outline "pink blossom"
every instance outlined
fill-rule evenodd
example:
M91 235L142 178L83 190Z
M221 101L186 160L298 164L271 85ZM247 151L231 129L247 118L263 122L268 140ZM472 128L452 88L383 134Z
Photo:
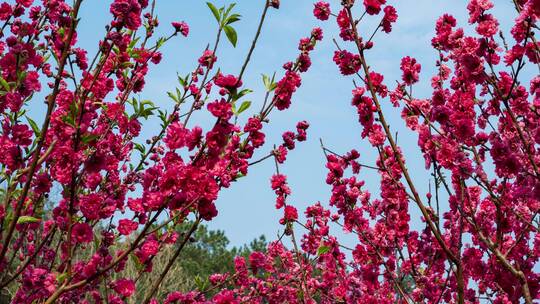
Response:
M314 5L313 13L316 18L320 20L328 20L329 17L331 12L330 9L330 4L326 2L322 1L318 1Z
M120 279L115 281L111 284L113 285L116 292L124 297L130 297L135 291L135 285L133 281L129 279Z
M171 23L175 30L175 32L180 33L185 37L187 37L189 33L189 27L187 23L182 21L183 22L173 22Z
M126 236L130 234L137 229L138 225L138 223L134 221L127 219L120 219L118 225L118 230L122 235L126 235Z
M73 225L72 232L72 236L74 240L78 243L88 243L93 241L94 237L92 229L87 223L77 223Z

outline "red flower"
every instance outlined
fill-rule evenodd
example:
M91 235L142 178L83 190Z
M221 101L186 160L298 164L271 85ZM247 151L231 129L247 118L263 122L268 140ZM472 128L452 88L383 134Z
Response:
M119 279L112 283L114 287L115 292L116 292L124 297L130 297L135 291L135 285L133 281L129 279Z
M323 38L323 32L321 28L319 27L315 27L317 28L313 28L311 33L311 37L317 41L321 41Z
M392 23L396 22L398 17L396 9L392 6L389 5L384 8L384 16L381 24L382 24L383 31L387 33L390 33L392 29Z
M284 216L283 220L286 222L290 222L294 221L298 219L298 213L296 208L290 205L286 205L284 209Z
M231 104L224 99L222 98L221 100L217 100L208 104L207 108L212 115L218 118L222 119L226 121L230 119L233 115L232 108Z
M102 197L97 194L93 193L88 195L81 197L80 202L80 209L83 215L89 220L95 220L99 218L99 212L101 208L102 204Z
M207 68L212 69L213 65L217 60L217 58L214 53L210 50L206 50L202 53L204 54L198 59L199 64L204 67L209 67Z
M90 225L86 223L75 223L72 228L72 236L74 240L78 243L87 243L92 242L94 238L93 235L93 231Z
M328 20L329 17L331 12L330 9L330 4L326 2L322 1L318 1L320 2L315 3L313 13L316 18L320 20Z
M156 240L152 239L148 240L141 246L140 253L141 257L144 262L148 257L153 256L157 254L159 250L159 244Z
M233 75L224 75L220 73L216 75L214 79L214 83L219 87L226 89L230 92L242 86L242 81L237 78Z
M286 176L281 174L275 174L277 175L273 175L271 179L271 187L273 190L284 189L287 187L286 178Z
M403 58L402 58L400 67L403 73L402 76L402 80L406 83L404 84L410 85L415 83L418 82L419 78L419 74L421 70L421 64L417 63L416 59L409 57L411 56L407 56Z
M364 4L366 11L369 15L375 15L379 14L381 10L381 6L386 3L386 0L364 0Z
M126 236L130 234L137 229L138 225L138 223L134 221L127 219L121 219L120 221L119 219L118 229L119 233Z
M274 9L279 9L280 5L280 0L270 0L269 5L271 7L276 8Z
M0 5L0 20L4 21L8 19L11 15L12 13L12 9L11 5L6 2L2 2Z
M280 145L279 147L272 152L278 163L283 163L286 159L288 151L283 145Z
M360 57L358 54L353 54L345 50L335 51L333 59L338 66L340 71L343 75L349 75L354 74L359 71L361 66Z
M267 261L266 256L261 252L255 251L250 254L249 259L250 265L252 270L254 274L258 274L257 273L259 269L263 269L266 267Z
M301 84L301 79L299 75L295 72L291 71L287 71L285 75L277 84L275 92L275 105L278 110L282 110L286 109L290 106L292 95Z
M174 28L176 33L180 33L185 37L187 37L189 33L189 25L185 22L181 21L183 22L173 22L171 23Z
M141 24L141 16L140 16L142 8L137 0L115 0L110 7L110 11L116 19L113 23L114 26L120 27L125 26L131 30L136 30Z

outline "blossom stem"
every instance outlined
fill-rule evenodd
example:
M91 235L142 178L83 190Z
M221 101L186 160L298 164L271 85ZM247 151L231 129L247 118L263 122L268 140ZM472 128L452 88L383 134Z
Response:
M263 10L254 39L253 40L250 48L245 60L241 68L240 72L238 76L237 83L241 81L243 75L248 65L255 48L262 29L269 6L269 0L266 0L265 6Z

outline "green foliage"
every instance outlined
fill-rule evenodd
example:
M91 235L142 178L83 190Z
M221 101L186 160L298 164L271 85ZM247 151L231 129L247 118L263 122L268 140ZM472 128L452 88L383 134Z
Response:
M17 221L17 224L21 224L32 223L39 222L40 220L40 219L30 216L20 216Z
M236 47L237 39L237 34L236 30L232 27L228 25L227 25L223 27L223 29L228 39L234 47Z
M277 86L277 84L275 81L275 77L276 73L274 73L271 79L268 75L262 74L263 83L268 93L274 91Z
M237 256L242 256L247 257L252 251L265 251L267 243L265 237L261 235L258 239L254 239L249 245L245 245L241 247L235 247L229 248L230 242L223 231L219 230L209 230L207 226L201 225L198 230L194 233L193 240L182 252L179 261L181 267L187 277L195 279L198 275L201 279L205 279L212 274L233 271L234 267L233 259ZM190 223L185 224L190 226Z
M262 236L253 240L250 244L239 247L230 247L230 241L222 230L211 230L201 224L192 236L191 240L183 249L165 278L161 285L160 291L155 295L161 302L167 295L168 291L175 290L186 292L196 289L205 290L211 287L208 277L215 273L229 272L234 270L234 258L238 256L248 257L252 251L265 251L267 246L266 239ZM141 303L154 282L155 276L150 273L144 273L137 282L137 293L128 300L128 304ZM173 256L178 244L164 247L152 261L154 273L161 273L168 262ZM129 259L124 270L119 273L114 273L112 280L125 277L136 277L144 266L133 253ZM181 240L183 232L188 231L193 223L187 222L177 228Z
M235 3L230 4L228 7L223 6L218 9L213 3L207 2L207 5L211 11L216 20L218 24L220 29L224 31L230 43L235 47L236 47L238 36L236 31L231 25L231 24L240 20L241 19L241 15L235 13L231 13L232 9L235 7Z

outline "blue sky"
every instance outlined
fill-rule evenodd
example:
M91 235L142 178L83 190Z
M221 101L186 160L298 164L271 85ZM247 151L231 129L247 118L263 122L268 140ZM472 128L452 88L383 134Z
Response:
M280 10L271 10L244 80L245 86L256 91L246 98L254 103L248 114L260 108L264 91L260 73L282 75L281 65L297 56L298 39L308 35L314 26L320 26L325 31L325 38L312 54L312 68L303 77L303 84L294 97L291 108L285 112L275 112L270 116L271 124L266 127L268 144L259 151L259 156L267 154L273 144L280 144L283 131L293 129L297 121L306 120L311 124L308 134L308 141L300 144L289 154L288 161L279 169L288 176L293 195L288 200L301 211L307 206L318 201L327 206L330 188L324 181L326 173L324 159L319 144L319 137L324 140L326 146L337 152L344 152L354 148L360 151L362 163L375 164L375 155L368 144L360 138L361 131L355 110L350 106L352 79L342 77L331 59L335 48L331 38L337 37L335 20L320 22L312 16L313 0L282 0ZM461 26L467 26L466 0L408 0L404 1L388 1L397 8L399 18L391 35L377 33L374 49L367 56L373 70L383 74L390 88L395 87L395 80L400 79L399 63L403 56L412 55L422 64L421 83L414 90L417 97L429 97L429 78L434 72L434 65L437 54L429 47L436 19L445 12L453 14ZM156 9L161 25L158 32L164 35L171 31L170 22L184 20L191 26L189 38L176 37L163 48L163 62L149 73L146 87L139 97L152 100L161 107L172 109L172 104L165 91L172 91L176 85L176 72L184 75L193 69L195 63L207 44L213 42L217 24L203 0L158 0ZM272 160L250 168L249 175L222 192L217 202L219 216L208 225L226 232L233 245L242 245L263 233L271 240L282 228L278 222L282 212L274 209L274 195L269 186L269 179L275 170ZM238 73L255 31L264 0L237 0L236 11L242 15L242 20L235 24L240 39L235 49L225 39L218 52L218 65L224 73ZM79 33L79 44L93 52L105 31L104 26L110 18L108 7L111 1L88 0L83 3ZM412 176L423 193L428 190L429 176L423 169L424 163L416 146L416 136L406 129L399 116L400 110L392 109L386 101L385 106L392 130L398 131L398 142L403 145ZM497 6L494 12L505 29L511 21L506 17L512 1L494 1ZM378 192L378 176L372 172L362 171L360 175L374 195ZM151 120L144 125L141 142L159 131L159 122ZM379 19L371 17L358 26L364 34L370 33ZM211 123L206 115L197 115L191 121L204 127ZM338 9L340 1L331 0L332 9ZM234 1L215 1L217 6L228 4ZM412 209L413 217L419 213ZM341 44L347 49L351 45Z

